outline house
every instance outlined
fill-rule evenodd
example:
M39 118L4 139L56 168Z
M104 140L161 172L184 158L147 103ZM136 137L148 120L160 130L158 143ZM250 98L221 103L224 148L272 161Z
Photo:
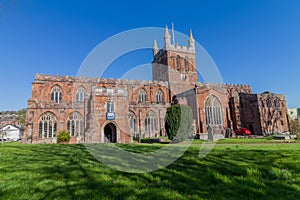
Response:
M9 140L16 141L21 139L23 135L24 130L23 127L18 126L14 125L12 125L8 124L10 125L5 125L2 130L3 132L4 130L4 134L3 138L7 140Z

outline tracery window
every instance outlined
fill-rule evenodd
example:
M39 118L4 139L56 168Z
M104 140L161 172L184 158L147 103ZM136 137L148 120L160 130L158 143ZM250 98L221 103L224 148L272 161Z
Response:
M216 97L216 96L213 95L209 96L205 103L205 107L206 123L208 125L223 125L222 114L222 108L220 100Z
M146 103L146 91L143 89L142 89L139 94L139 102L142 103Z
M77 90L76 95L76 102L79 103L84 102L85 98L85 94L86 92L84 88L83 87L79 87Z
M57 128L57 120L56 116L53 113L49 112L45 112L47 113L42 114L39 119L39 138L51 138L56 136Z
M274 102L274 106L278 108L279 106L280 108L280 103L279 99L275 99Z
M162 103L163 101L163 92L160 90L158 90L156 94L156 102L158 103Z
M267 107L271 107L272 105L272 104L271 100L267 100L266 104L267 102Z
M72 112L69 116L68 118L67 125L67 129L70 134L70 136L82 136L84 132L84 125L83 118L80 113L76 112Z
M132 133L136 132L136 118L135 114L131 111L129 113L129 122L130 132Z
M157 119L156 115L153 111L149 111L146 115L145 122L145 128L146 132L153 132L157 130Z
M58 103L60 103L62 99L62 91L60 87L58 86L56 86L52 88L51 93L51 101Z

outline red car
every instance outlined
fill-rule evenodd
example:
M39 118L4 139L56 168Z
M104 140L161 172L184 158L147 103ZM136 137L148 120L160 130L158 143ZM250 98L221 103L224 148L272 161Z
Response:
M240 129L233 131L238 135L250 135L251 133L251 131L245 128L240 128Z

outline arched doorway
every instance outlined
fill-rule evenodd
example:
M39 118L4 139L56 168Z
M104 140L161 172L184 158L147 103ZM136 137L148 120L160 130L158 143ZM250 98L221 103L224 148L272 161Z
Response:
M116 126L112 123L107 123L109 124L105 125L104 130L104 141L107 142L116 143L117 141L117 135Z

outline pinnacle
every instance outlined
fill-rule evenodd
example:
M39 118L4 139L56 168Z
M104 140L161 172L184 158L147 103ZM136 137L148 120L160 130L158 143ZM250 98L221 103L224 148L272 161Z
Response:
M168 25L166 25L165 36L165 37L168 36L169 37L170 36L168 28Z
M157 43L155 39L154 41L154 45L153 49L158 49Z
M192 32L192 29L190 29L190 40L194 40Z

